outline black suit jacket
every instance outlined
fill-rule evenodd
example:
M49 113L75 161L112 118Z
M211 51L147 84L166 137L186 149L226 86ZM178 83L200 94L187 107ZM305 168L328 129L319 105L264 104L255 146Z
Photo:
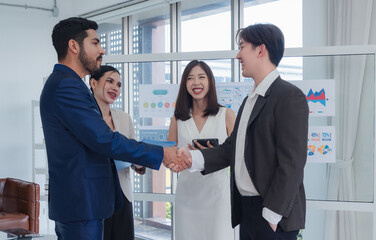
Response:
M283 216L279 224L284 231L290 231L304 228L305 224L306 201L303 180L304 167L306 162L308 129L308 119L309 111L305 95L300 89L278 77L267 90L264 97L259 96L252 111L247 128L245 144L245 148L244 157L247 168L256 189L264 201L264 206L273 211ZM234 174L235 155L236 141L240 118L247 98L246 97L239 110L233 132L222 145L212 149L201 150L205 160L205 169L202 174L208 174L231 165L231 190L232 222L233 228L240 223L242 212L240 198L241 196L236 186Z

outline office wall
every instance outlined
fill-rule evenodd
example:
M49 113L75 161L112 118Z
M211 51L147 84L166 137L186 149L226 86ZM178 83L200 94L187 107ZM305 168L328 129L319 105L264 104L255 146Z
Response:
M79 1L66 0L57 2L59 17L52 17L52 12L14 7L0 6L0 29L1 33L0 42L0 67L2 74L0 92L0 177L13 177L32 180L32 143L31 100L38 100L43 84L43 79L49 75L57 61L56 54L51 42L51 33L54 25L62 19L84 13L125 1L116 0L100 1L83 0ZM54 0L15 0L11 1L7 0L0 3L6 3L33 6L52 9L54 5Z
M0 79L0 110L1 114L0 121L0 178L5 177L14 177L28 180L32 180L32 151L31 142L32 138L31 117L31 101L39 99L43 83L43 78L48 76L52 70L53 66L56 61L56 55L51 42L51 32L54 25L62 18L69 16L72 11L71 0L64 0L64 6L59 6L59 18L53 17L51 12L13 7L0 6L0 50L1 54L0 61L1 76ZM8 3L19 4L25 4L48 8L53 8L53 1L37 1L33 2L21 1L7 1Z
M38 100L43 84L43 79L49 75L57 61L56 54L51 41L51 33L54 25L62 19L95 10L125 1L117 0L98 1L84 0L77 1L66 0L57 2L59 17L53 17L51 12L38 10L4 6L0 6L0 50L1 54L0 61L1 76L0 99L0 177L14 177L28 180L32 180L32 143L31 100ZM6 3L41 7L51 9L54 5L54 0L5 0L0 3Z

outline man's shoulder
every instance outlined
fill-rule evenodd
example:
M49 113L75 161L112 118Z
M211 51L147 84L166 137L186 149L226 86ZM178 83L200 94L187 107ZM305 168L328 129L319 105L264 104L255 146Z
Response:
M77 93L87 94L89 90L87 88L84 82L79 78L67 72L56 70L54 70L50 75L44 85L40 97L40 102L41 106L50 106L55 103L56 99L62 96L66 97L67 96L71 96Z
M292 83L288 81L284 80L279 77L273 82L273 83L269 89L268 90L268 94L266 94L270 96L270 99L275 101L281 103L291 98L297 99L301 99L301 101L306 101L306 97L302 90Z
M275 83L280 85L281 86L288 88L292 88L297 87L290 82L281 78L282 77L278 77L275 81Z
M73 83L77 81L77 78L73 78L75 77L66 72L54 70L46 80L44 88L55 88L62 83L64 79L64 82L68 82L72 81Z
M281 79L283 78L278 77L274 82L274 87L272 87L276 89L276 91L284 92L295 91L302 92L300 88L299 88L295 85L288 81Z

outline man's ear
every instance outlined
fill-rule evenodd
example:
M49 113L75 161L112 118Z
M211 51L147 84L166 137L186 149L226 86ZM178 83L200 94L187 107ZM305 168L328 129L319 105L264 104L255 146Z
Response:
M267 50L266 51L266 47L265 44L262 44L258 46L259 50L258 48L259 52L259 56L261 57L265 55Z
M78 54L80 50L80 46L79 46L78 42L72 39L71 38L68 42L68 51L69 49L72 53L77 54Z

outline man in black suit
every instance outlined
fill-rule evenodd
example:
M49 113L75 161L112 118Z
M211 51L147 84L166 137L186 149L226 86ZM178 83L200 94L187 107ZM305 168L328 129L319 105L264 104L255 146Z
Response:
M202 174L208 174L231 165L232 224L234 228L240 223L240 240L296 239L300 229L304 228L305 224L306 201L303 183L303 170L306 162L308 127L308 106L305 96L302 91L295 86L281 79L276 69L283 55L284 49L284 36L279 28L270 24L255 24L239 30L237 37L240 45L240 50L236 57L241 63L243 76L254 79L255 85L240 108L232 135L221 145L215 148L190 151L182 148L178 151L186 157L193 159L191 171L202 170Z

